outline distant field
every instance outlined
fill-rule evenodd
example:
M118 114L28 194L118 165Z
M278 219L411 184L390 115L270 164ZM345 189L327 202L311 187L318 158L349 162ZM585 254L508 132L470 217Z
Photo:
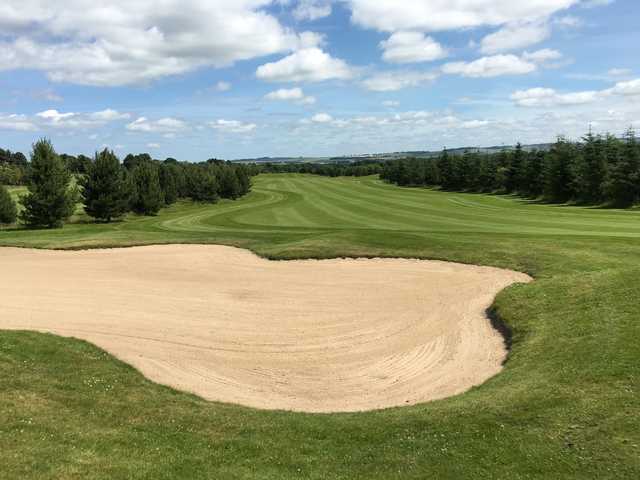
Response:
M494 308L513 329L512 353L502 373L464 395L416 406L359 414L313 415L260 411L209 402L153 384L132 369L85 342L29 332L1 332L0 338L0 466L6 478L147 478L318 479L527 478L598 479L640 478L640 271L640 212L534 204L508 197L396 188L371 177L334 179L299 175L265 175L255 178L253 192L241 200L213 205L176 204L156 217L132 217L111 225L95 225L81 214L61 230L41 231L10 229L0 231L0 245L58 248L108 247L160 243L218 243L245 247L272 259L345 256L393 256L431 258L512 268L535 276L535 283L510 287L498 296Z

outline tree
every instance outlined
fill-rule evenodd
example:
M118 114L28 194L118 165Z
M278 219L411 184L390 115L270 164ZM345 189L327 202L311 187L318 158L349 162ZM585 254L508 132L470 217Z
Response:
M640 161L638 151L638 145L635 137L635 133L631 128L625 134L624 143L621 147L615 144L609 139L608 145L610 166L608 178L604 186L607 198L613 205L620 207L629 207L635 202L638 196L639 192L638 182L640 182Z
M562 203L572 199L574 191L572 187L573 182L572 167L574 163L576 154L574 146L560 136L551 149L545 160L545 169L544 173L545 179L544 194L549 201Z
M193 165L188 168L187 181L189 196L193 201L214 203L218 201L219 197L218 190L218 183L216 178L209 166L197 165Z
M16 222L17 216L17 211L15 203L12 198L8 191L4 186L0 184L0 224L11 224Z
M99 220L108 222L125 214L129 209L132 193L132 186L126 172L113 152L106 149L96 154L95 161L90 163L87 168L87 174L80 182L83 189L82 194L85 205L85 210L87 214Z
M177 176L176 170L178 169L177 165L169 163L171 164L161 164L159 171L159 179L164 198L165 205L171 205L176 202L178 197Z
M29 193L21 198L21 202L24 208L20 215L23 222L32 227L43 227L52 228L61 227L66 220L73 214L77 197L77 191L70 186L71 180L71 175L60 158L56 153L50 141L45 139L41 139L33 145L33 150L31 156L31 169L28 183Z
M231 166L227 165L223 165L217 169L217 174L219 185L219 194L222 198L235 199L240 196L241 188L238 178Z
M134 187L134 191L132 207L135 212L146 215L156 215L164 203L164 195L161 188L159 177L159 167L154 163L150 161L141 161L133 170L132 174Z
M583 203L596 204L601 203L603 199L603 183L606 176L606 160L602 138L600 136L596 136L590 131L583 139L584 142L579 156L576 159L574 170L574 188L576 192L577 200Z

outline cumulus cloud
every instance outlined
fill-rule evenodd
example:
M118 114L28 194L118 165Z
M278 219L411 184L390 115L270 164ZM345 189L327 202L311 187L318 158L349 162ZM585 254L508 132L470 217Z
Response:
M298 4L292 13L295 19L302 21L307 20L312 21L329 16L332 13L331 0L300 0Z
M352 21L363 27L392 32L402 30L439 31L486 26L501 25L521 21L531 21L544 18L577 4L581 0L533 0L525 1L503 0L440 0L419 1L413 0L346 0L352 12Z
M380 48L384 51L383 58L387 62L404 64L409 63L427 62L443 58L447 56L447 51L437 42L432 38L420 32L402 31L393 34L386 40L380 42Z
M298 36L281 25L275 17L264 11L272 0L166 0L159 4L155 2L133 2L126 0L110 0L107 5L83 0L68 0L64 2L52 2L48 0L2 0L0 20L3 36L0 42L0 71L24 68L45 71L51 80L92 85L120 85L146 82L169 75L185 73L204 66L223 67L238 61L294 50L300 41Z
M599 92L595 91L588 91L560 94L556 90L549 88L533 88L526 90L520 90L515 92L511 95L511 99L519 106L528 107L547 107L563 105L579 105L593 102L598 98Z
M545 64L550 61L559 60L563 57L562 53L556 50L546 48L532 52L523 52L522 58L527 61L530 61L537 64Z
M332 121L333 121L333 117L330 115L326 113L319 113L314 115L311 119L312 122L319 123L328 123Z
M37 130L37 126L24 115L13 114L9 115L0 115L0 129L19 131L32 131Z
M127 130L138 132L153 133L176 133L188 129L187 123L181 120L170 117L161 118L161 119L153 121L145 117L140 117L125 126Z
M384 72L376 74L366 79L362 82L362 86L368 90L382 92L397 91L406 88L415 87L432 82L438 78L438 74L433 72L395 71L393 72Z
M499 30L484 37L481 42L480 47L481 52L489 55L524 48L537 43L541 42L549 37L551 33L551 29L547 22L540 21L531 23L517 22L508 24Z
M245 123L241 121L235 120L231 120L219 119L214 122L210 122L209 126L215 130L226 133L232 133L236 134L249 133L255 130L258 126L254 123Z
M280 60L259 66L255 73L258 79L273 82L317 82L335 79L348 79L354 77L354 72L345 61L333 57L318 47L312 47L299 50Z
M448 63L442 66L442 72L448 74L456 74L467 77L494 77L504 75L519 75L529 73L536 70L536 65L517 56L509 54L510 55L496 55L481 58L471 62L454 62Z
M511 95L511 99L519 106L526 107L552 107L570 105L581 105L588 104L614 96L631 97L640 96L640 79L636 79L629 81L616 83L613 87L602 90L594 90L563 93L559 93L555 89L538 87L525 90L518 90Z
M304 105L308 105L315 104L316 100L314 96L306 96L301 88L297 87L296 88L286 89L280 89L271 92L265 95L265 99L275 101L292 101L296 103Z
M112 109L107 109L100 111L89 113L82 113L70 112L62 113L55 109L50 109L36 114L34 119L39 125L48 127L72 129L83 129L100 126L113 121L131 118L129 113L122 113Z

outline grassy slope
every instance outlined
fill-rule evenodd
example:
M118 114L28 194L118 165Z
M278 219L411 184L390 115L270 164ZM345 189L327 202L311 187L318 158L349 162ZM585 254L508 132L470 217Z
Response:
M4 332L0 334L0 462L4 478L301 478L386 479L403 478L638 478L640 474L640 365L640 212L589 209L528 204L506 197L443 193L387 186L372 178L352 179L270 175L257 178L254 192L243 200L211 206L177 205L152 218L133 217L115 225L72 224L59 231L0 231L0 245L72 248L168 242L223 243L244 246L270 258L323 257L365 255L428 257L509 267L536 275L536 283L513 287L501 293L495 303L500 314L514 329L514 349L503 373L462 396L412 407L360 414L312 415L260 411L207 402L148 382L129 367L84 342L34 333Z

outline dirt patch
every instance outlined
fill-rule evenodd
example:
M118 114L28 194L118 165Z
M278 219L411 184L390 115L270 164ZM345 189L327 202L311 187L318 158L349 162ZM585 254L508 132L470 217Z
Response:
M507 270L434 261L390 259L267 261L245 250L222 246L165 245L120 249L77 251L53 251L0 248L0 305L0 329L27 329L80 338L91 342L138 368L147 378L213 400L260 408L316 412L359 411L419 403L460 393L498 373L506 354L503 337L493 328L485 313L498 291L515 282L531 281L527 275Z

